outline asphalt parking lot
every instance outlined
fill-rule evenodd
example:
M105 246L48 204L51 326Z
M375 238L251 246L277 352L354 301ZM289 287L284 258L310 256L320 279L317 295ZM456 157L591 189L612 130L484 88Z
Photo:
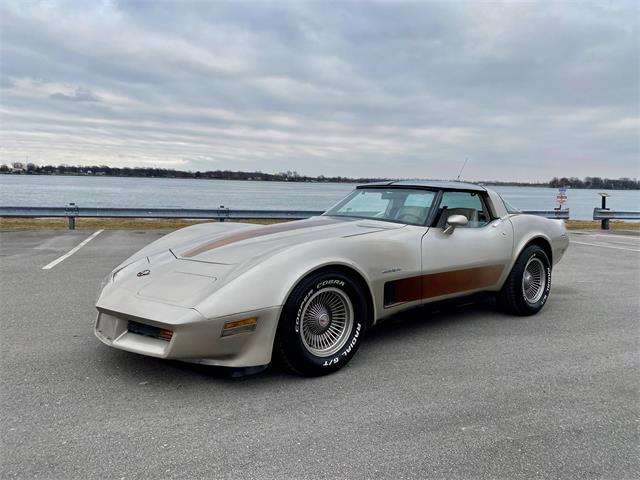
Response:
M640 236L572 232L570 250L554 271L552 292L546 307L537 317L517 318L497 313L490 302L452 308L416 310L372 330L350 365L333 375L308 380L270 369L253 377L231 378L228 372L144 357L106 347L93 337L94 302L101 279L124 258L163 233L158 231L104 231L67 259L47 270L41 269L90 236L88 231L5 231L0 233L1 395L1 478L452 478L638 478L639 428L638 322L640 318Z

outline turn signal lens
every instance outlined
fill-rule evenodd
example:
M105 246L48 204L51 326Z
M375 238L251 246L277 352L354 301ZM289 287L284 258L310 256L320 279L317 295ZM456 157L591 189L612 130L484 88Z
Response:
M240 333L249 332L256 330L257 320L256 316L250 318L228 322L224 323L223 330L221 336L223 337L233 335Z
M161 338L165 340L170 341L173 335L173 331L165 329L160 329L159 336Z
M257 318L253 317L241 320L229 322L225 323L223 328L226 329L231 329L236 328L242 326L251 325L255 325L257 322Z

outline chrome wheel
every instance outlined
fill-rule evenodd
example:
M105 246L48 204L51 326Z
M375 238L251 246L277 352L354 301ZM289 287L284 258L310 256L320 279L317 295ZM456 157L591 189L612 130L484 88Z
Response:
M331 356L340 350L348 340L353 324L353 307L347 295L339 289L328 287L320 290L308 299L302 310L300 328L300 335L305 348L312 354L319 357Z
M531 304L535 304L541 299L546 287L547 277L546 271L544 265L541 260L535 257L530 258L525 267L522 282L522 289L525 300Z

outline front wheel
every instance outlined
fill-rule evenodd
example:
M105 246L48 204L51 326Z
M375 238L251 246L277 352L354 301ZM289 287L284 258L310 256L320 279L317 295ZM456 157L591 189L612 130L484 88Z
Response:
M497 296L498 305L504 310L510 313L523 316L532 315L540 311L548 299L551 283L551 265L548 257L542 248L536 245L531 245L524 250L518 258L512 270L503 287Z
M303 280L295 287L284 306L278 328L274 350L281 360L283 365L293 372L307 376L316 376L331 373L346 365L358 349L367 327L367 301L360 285L342 272L327 271L313 274Z

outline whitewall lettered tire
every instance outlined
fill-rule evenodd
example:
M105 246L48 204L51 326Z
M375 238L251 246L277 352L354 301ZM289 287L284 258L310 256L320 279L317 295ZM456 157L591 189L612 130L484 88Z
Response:
M317 376L334 372L348 363L357 351L367 328L368 309L366 297L360 284L341 271L321 271L305 278L295 287L284 306L278 327L274 348L274 352L280 359L285 367L296 373L307 376Z

